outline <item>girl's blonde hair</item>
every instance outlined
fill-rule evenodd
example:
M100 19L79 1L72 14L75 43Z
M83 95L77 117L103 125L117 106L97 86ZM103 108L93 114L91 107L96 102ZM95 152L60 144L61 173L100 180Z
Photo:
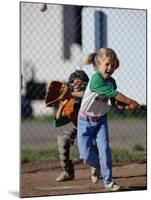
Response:
M97 53L90 53L87 58L85 63L88 64L93 64L93 66L96 66L96 64L99 60L100 61L107 59L107 58L111 61L115 62L116 68L120 67L119 66L119 60L114 50L110 48L102 48L100 49L99 49Z

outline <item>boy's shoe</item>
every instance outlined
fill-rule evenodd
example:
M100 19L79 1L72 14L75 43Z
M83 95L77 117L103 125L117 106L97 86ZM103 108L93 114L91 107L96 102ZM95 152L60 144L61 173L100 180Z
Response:
M73 173L71 174L66 171L63 171L60 175L60 176L56 178L56 181L59 182L63 181L72 180L74 179L74 174Z
M92 183L96 184L98 182L100 178L100 169L93 167L91 167L91 179Z
M115 183L116 182L111 181L110 183L105 185L105 189L108 191L116 191L120 190L120 186Z

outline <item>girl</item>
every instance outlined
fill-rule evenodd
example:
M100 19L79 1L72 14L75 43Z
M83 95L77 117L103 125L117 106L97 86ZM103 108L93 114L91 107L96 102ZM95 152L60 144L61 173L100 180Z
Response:
M112 165L111 152L109 144L108 124L107 123L108 99L111 98L112 100L120 102L126 104L125 109L129 109L133 111L137 111L140 107L139 103L129 98L115 89L116 81L111 77L114 72L119 66L119 61L116 54L113 49L105 48L101 48L97 53L93 53L89 55L87 60L87 64L93 64L97 68L96 72L92 75L85 92L82 101L80 109L78 116L78 146L80 154L80 158L86 162L93 167L100 169L103 178L104 184L106 189L112 191L116 191L120 189L120 186L115 183L112 179ZM96 141L98 150L98 154L94 151L93 144L94 139Z

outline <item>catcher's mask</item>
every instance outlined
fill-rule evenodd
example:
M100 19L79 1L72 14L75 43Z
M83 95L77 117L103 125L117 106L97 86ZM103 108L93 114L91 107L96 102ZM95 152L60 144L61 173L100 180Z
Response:
M76 70L69 76L68 83L69 87L71 91L73 91L73 87L74 87L73 83L75 79L80 79L82 82L80 91L81 90L85 90L86 87L89 80L89 79L86 73L82 70Z

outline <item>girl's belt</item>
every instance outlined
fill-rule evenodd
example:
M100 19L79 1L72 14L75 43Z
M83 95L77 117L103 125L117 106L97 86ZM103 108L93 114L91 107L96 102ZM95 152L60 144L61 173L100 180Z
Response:
M86 113L79 112L79 117L82 119L86 120L90 120L94 122L97 122L103 120L104 118L107 114L106 114L102 116L91 116L84 114Z

